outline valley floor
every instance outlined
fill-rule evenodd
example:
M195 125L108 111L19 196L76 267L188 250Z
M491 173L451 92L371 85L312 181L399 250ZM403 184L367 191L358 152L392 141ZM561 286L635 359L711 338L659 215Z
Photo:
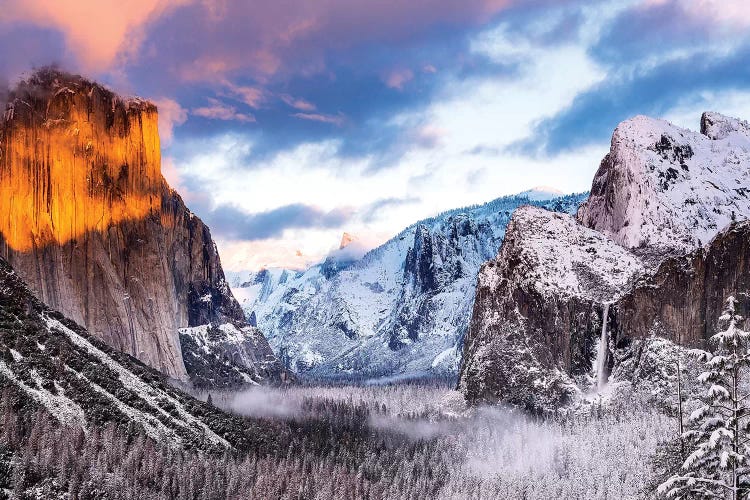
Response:
M637 499L650 498L656 485L663 479L657 450L666 446L676 434L676 420L657 409L646 396L629 393L605 400L595 398L573 412L552 418L535 419L508 408L496 407L466 408L461 395L445 384L417 383L385 386L337 386L293 387L282 389L256 389L237 394L213 394L214 403L230 411L248 416L290 420L303 420L312 416L317 402L333 402L352 408L364 407L370 410L366 424L373 436L395 434L402 438L388 452L398 455L412 449L418 450L421 462L436 467L431 471L427 469L393 470L387 480L394 495L387 498L417 498L408 491L393 490L393 486L413 482L431 483L435 498L456 499L476 498L575 499Z
M656 452L675 435L675 420L654 409L645 397L635 395L606 401L596 400L569 414L538 420L500 407L467 409L460 395L443 384L410 384L387 386L325 386L276 389L260 388L240 393L211 394L212 404L247 417L256 429L268 429L252 450L219 456L169 448L122 426L109 425L86 432L59 425L41 411L33 415L16 414L8 397L0 399L3 421L0 443L0 493L18 498L113 498L120 499L278 498L301 499L362 498L414 499L419 498L460 499L522 498L529 499L648 499L663 476Z

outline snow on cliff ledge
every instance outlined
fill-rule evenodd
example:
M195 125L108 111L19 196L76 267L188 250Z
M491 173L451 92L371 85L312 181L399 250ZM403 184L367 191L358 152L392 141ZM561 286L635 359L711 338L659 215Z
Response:
M492 285L492 281L509 277L520 285L530 288L535 288L544 296L555 295L576 296L598 301L611 301L619 294L627 290L629 282L644 270L640 260L627 249L617 244L601 233L578 224L574 218L566 214L553 212L531 206L524 206L514 211L500 254L496 260L483 266L478 283ZM513 268L504 271L503 267Z
M649 246L659 251L684 253L706 243L732 221L750 217L750 127L746 122L714 113L703 113L700 133L680 128L662 120L639 116L621 123L614 132L609 154L604 158L594 180L589 201L579 209L578 219L582 224L602 232L621 245L632 248Z

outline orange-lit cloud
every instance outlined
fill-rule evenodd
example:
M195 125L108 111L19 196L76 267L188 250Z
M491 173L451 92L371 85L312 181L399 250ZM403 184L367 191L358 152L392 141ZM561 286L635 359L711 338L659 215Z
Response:
M0 22L28 22L45 27L57 29L64 34L69 51L74 53L84 70L95 71L107 69L124 50L131 53L135 50L142 35L140 31L145 24L172 9L178 6L190 3L194 0L79 0L63 2L56 0L7 0L0 15Z

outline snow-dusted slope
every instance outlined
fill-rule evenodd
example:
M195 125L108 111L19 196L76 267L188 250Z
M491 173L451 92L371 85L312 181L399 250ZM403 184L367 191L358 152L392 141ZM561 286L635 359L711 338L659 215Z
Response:
M238 418L227 415L182 393L167 384L164 376L128 355L116 351L91 335L83 328L42 304L4 260L0 259L0 386L19 411L27 413L42 409L64 424L90 428L107 424L132 425L157 441L169 445L223 450L234 446L250 424Z
M286 374L280 365L279 360L274 356L266 339L256 327L248 325L236 325L232 323L221 323L182 328L179 332L185 364L189 371L193 385L197 387L231 389L248 384L277 383L286 379Z
M493 288L498 287L498 277L509 279L518 286L533 288L543 296L577 296L604 302L610 301L626 291L629 283L644 270L639 258L601 233L578 224L572 216L529 206L519 208L513 215L504 244L497 258L487 263L480 272L479 282Z
M526 196L504 197L484 205L452 210L410 226L392 239L355 262L332 268L328 260L303 272L283 270L266 270L254 276L244 274L230 277L230 281L248 316L265 334L276 352L293 370L321 377L354 376L358 377L419 376L427 374L455 374L460 360L462 341L473 303L477 272L482 263L496 254L512 212L519 206L530 203L572 213L585 197L576 195L548 201L530 202Z
M750 214L750 128L746 122L714 113L704 113L701 123L701 133L680 128L662 120L639 116L621 123L614 132L610 152L603 161L594 179L589 200L580 210L578 218L585 225L602 232L621 244L632 248L645 247L663 253L685 253L705 244L733 220L747 218Z

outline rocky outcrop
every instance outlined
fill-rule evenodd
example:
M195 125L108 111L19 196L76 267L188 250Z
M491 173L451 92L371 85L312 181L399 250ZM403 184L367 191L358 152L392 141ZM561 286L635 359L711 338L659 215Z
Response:
M702 246L731 222L750 216L750 136L745 122L713 113L705 113L701 121L702 134L680 128L662 120L639 116L621 123L613 134L610 152L604 159L594 178L589 199L580 209L577 219L584 225L602 232L621 245L631 248L644 248L652 253L680 255Z
M4 119L0 126L0 252L43 302L79 323L113 347L134 356L174 378L187 379L177 329L211 323L244 325L244 315L225 281L219 257L208 228L186 208L179 195L170 188L161 175L156 106L140 99L124 100L92 81L44 68L12 90Z
M643 270L640 259L627 249L613 242L601 233L577 224L572 216L529 206L515 210L498 256L484 264L479 273L476 297L465 344L459 387L469 401L507 402L535 410L558 407L571 399L576 392L576 381L591 371L604 321L612 323L604 305L617 299Z

